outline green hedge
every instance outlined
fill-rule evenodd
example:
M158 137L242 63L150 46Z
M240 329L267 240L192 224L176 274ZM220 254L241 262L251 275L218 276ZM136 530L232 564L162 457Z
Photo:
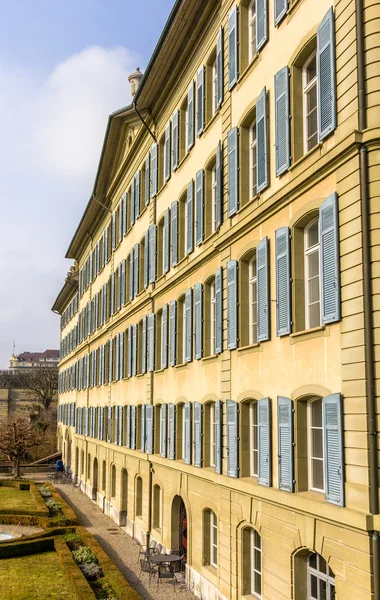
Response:
M45 529L49 527L49 519L45 517L41 517L28 515L12 514L0 514L0 524L20 525L29 526L36 526Z
M44 483L50 490L52 494L51 498L48 500L56 500L61 504L62 508L62 516L52 517L49 522L51 527L58 526L64 526L77 525L78 523L76 515L72 508L70 507L59 493L54 487L54 486L48 483Z
M96 597L90 585L75 562L69 549L63 539L55 538L54 543L55 550L63 570L69 579L73 588L75 600L95 600Z
M0 546L0 559L14 558L28 555L50 551L54 550L54 538L46 538L44 539L40 539L24 541L20 540L13 542L9 542Z
M63 536L68 533L72 533L76 531L74 527L69 528L63 527L59 528L49 528L42 532L38 532L32 535L24 536L21 538L17 538L17 541L31 541L39 539L50 538L52 537ZM11 542L8 540L0 540L0 546L4 544L8 545L13 542Z

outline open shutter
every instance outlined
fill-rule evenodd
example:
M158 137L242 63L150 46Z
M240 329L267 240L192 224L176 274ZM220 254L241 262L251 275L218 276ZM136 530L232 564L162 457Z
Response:
M131 449L136 450L136 405L135 407L134 405L130 407L130 445Z
M145 452L145 442L146 438L145 425L146 422L145 417L145 405L141 405L141 423L140 448L141 452Z
M223 191L222 168L222 145L219 140L216 153L216 164L215 168L216 172L215 205L215 228L219 229L223 221Z
M327 136L336 128L336 85L335 62L335 45L334 22L334 14L333 7L331 7L323 19L318 29L317 36L317 50L318 98L318 132L319 142Z
M133 348L132 353L132 375L136 376L137 374L138 350L138 326L139 325L136 324L132 325L132 344Z
M175 457L175 425L176 411L176 407L172 402L168 406L168 423L169 427L168 428L169 434L168 441L168 458L174 461Z
M268 38L268 29L267 6L267 0L256 0L256 51L258 52L263 46L266 42Z
M237 212L239 205L239 183L238 138L238 127L235 127L228 132L227 142L228 144L228 216L232 216Z
M260 94L256 104L256 161L257 165L256 174L256 178L257 192L260 192L268 186L268 172L267 149L267 124L266 101L266 88L264 88Z
M338 233L339 229L338 216L338 202L337 193L332 193L321 206L319 210L320 253L321 297L321 320L322 324L332 323L340 320L341 316L340 305L340 282L339 259L339 240Z
M164 214L164 221L163 236L164 240L163 249L164 253L163 260L163 272L166 273L169 271L170 265L170 209L168 208Z
M203 285L198 283L194 285L194 315L195 325L194 329L195 335L195 359L201 359L203 352Z
M164 146L165 150L164 155L165 153L164 160L164 181L166 182L170 179L171 171L171 121L169 121L165 129L165 137Z
M150 166L150 154L149 152L145 161L145 206L148 206L150 202L151 185Z
M205 121L205 92L204 85L205 73L205 69L202 65L197 72L197 136L199 136L203 133L204 129Z
M148 318L148 371L153 373L155 366L155 313L149 313Z
M219 268L215 275L215 353L220 354L223 350L223 269Z
M290 120L289 97L289 68L286 66L276 73L274 80L275 86L275 137L276 159L276 175L278 176L288 169L290 165Z
M279 24L286 14L288 7L288 0L274 0L274 23L276 27Z
M202 169L196 173L196 245L202 244L204 237L204 170Z
M223 27L219 31L217 38L216 47L216 103L217 108L219 108L223 102L224 82L223 46Z
M194 248L193 233L194 210L193 191L193 181L192 179L187 188L186 209L186 255L192 252Z
M156 197L158 190L158 148L157 144L153 144L151 151L151 198Z
M279 396L277 408L278 432L278 465L279 489L290 492L294 492L293 457L294 436L293 429L293 401L289 398Z
M238 10L236 5L230 10L228 16L228 88L230 91L237 81L238 77L238 42L237 19L237 14Z
M179 130L180 125L179 121L180 117L180 112L178 110L174 112L172 119L172 170L174 171L178 168L179 162L179 134L180 128Z
M133 250L134 258L133 280L133 289L134 297L138 296L139 290L139 245L140 244L136 243Z
M215 404L215 470L218 474L222 474L222 458L223 438L222 434L223 428L223 404L219 399Z
M131 182L130 195L130 226L134 225L135 219L135 178L133 178Z
M141 370L142 374L145 374L147 370L147 316L143 316L142 331L142 337L141 362Z
M149 226L149 283L154 283L156 279L156 236L157 226L153 224Z
M178 201L174 201L171 206L171 239L172 261L172 266L178 265Z
M291 333L291 285L290 262L290 229L287 227L283 227L275 231L275 236L276 244L275 248L276 264L276 314L277 336L287 335Z
M323 398L323 422L324 444L324 468L326 501L340 506L344 506L344 472L343 449L343 437L342 402L340 394L333 394Z
M270 402L269 398L265 398L258 401L258 483L267 486L271 486L271 425Z
M185 363L192 361L192 289L188 289L185 295Z
M188 111L187 134L187 150L190 150L194 144L195 140L194 121L194 115L195 111L194 102L194 81L192 81L188 90Z
M176 300L171 300L169 307L169 313L170 329L169 333L170 339L169 349L170 353L169 357L170 361L170 366L175 366L176 362L176 314L177 310Z
M238 342L238 261L234 260L232 261L228 261L227 266L227 342L229 350L237 348Z
M149 284L149 229L148 229L145 234L144 243L144 288L147 288Z
M160 413L160 453L161 457L166 458L167 438L167 405L162 403Z
M146 435L145 452L148 454L153 454L153 419L154 409L152 405L145 405L145 411L146 425L145 423L146 431Z
M142 171L138 170L135 177L135 218L137 219L140 215L140 197L141 189L140 191L141 185L140 186L141 178L141 172Z
M238 407L238 403L232 400L227 400L226 404L227 418L227 474L228 476L237 478L239 474L239 467L238 463L239 459L238 452L239 437L238 424L238 416L239 412Z
M269 255L268 246L268 238L265 237L257 246L257 310L258 314L257 327L257 341L264 341L269 339L269 312L270 308L269 303L269 278L268 259Z
M184 444L184 462L187 464L191 464L191 403L187 402L184 406L184 433L185 437Z
M130 377L132 376L132 325L130 325L127 330L128 334L127 341L128 346L127 367L127 376Z
M132 301L134 297L134 254L133 247L129 255L129 300Z
M127 448L131 448L131 406L128 405L126 408L126 446Z
M202 412L203 408L201 403L197 402L194 402L194 466L198 467L202 467Z
M161 333L161 368L164 369L168 367L168 304L165 304L162 310Z

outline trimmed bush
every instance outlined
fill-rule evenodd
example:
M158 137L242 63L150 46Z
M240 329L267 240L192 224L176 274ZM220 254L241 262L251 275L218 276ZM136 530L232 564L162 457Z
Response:
M76 563L80 564L87 563L98 563L98 560L95 554L90 548L86 546L81 546L78 550L74 550L72 554Z
M87 563L80 564L79 567L82 572L86 578L87 580L92 581L97 579L103 575L102 570L100 566L94 562L85 562Z
M20 490L30 490L30 484L28 483L20 482L19 487Z
M9 542L0 546L0 559L11 558L19 557L27 555L45 552L54 550L54 538L46 538L44 539L39 539L31 541L25 541Z

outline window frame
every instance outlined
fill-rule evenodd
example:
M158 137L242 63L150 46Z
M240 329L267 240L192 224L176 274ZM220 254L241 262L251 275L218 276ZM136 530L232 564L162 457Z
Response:
M319 216L316 216L305 225L303 233L304 249L304 300L305 322L305 328L309 329L320 326L321 322L321 290L320 286L321 284L320 261L320 245L319 222ZM318 303L319 307L319 320L318 324L311 327L309 297L309 286L308 284L311 279L309 276L309 258L313 253L318 253L318 287L319 291L318 302L311 303L314 305ZM313 245L314 246L307 247L308 234L311 228L317 221L318 225L318 243ZM313 279L317 278L313 275Z
M318 81L317 66L315 71L315 75L310 82L306 82L307 74L307 70L310 64L313 60L317 61L317 50L315 49L309 56L302 66L302 91L303 137L303 153L305 154L318 145ZM316 130L310 135L308 135L308 117L312 111L308 113L307 102L308 95L314 87L316 90L316 102L315 106L312 110L317 112ZM310 147L308 147L309 139L316 136L316 142Z
M251 0L248 7L248 59L249 63L251 63L256 54L256 23L257 15L256 4L256 0ZM251 9L254 7L254 10Z
M311 491L325 494L326 485L325 485L324 462L325 458L323 441L324 433L324 429L323 425L324 421L323 416L323 399L318 397L312 397L307 404L307 436L308 458L308 489ZM322 462L322 474L323 488L318 488L314 485L313 468L312 468L314 459ZM322 457L315 457L312 450L313 446L313 430L317 430L321 432L321 436L322 442L321 446L322 450ZM317 402L321 402L321 425L319 426L312 425L312 405Z
M249 344L251 345L257 343L257 324L258 320L257 305L257 268L256 251L248 263L248 303L249 305L248 310L249 332Z
M210 509L210 533L209 531L210 538L210 550L209 548L210 556L210 566L217 568L218 564L218 521L216 516L214 512Z
M330 574L333 573L327 561L325 561L321 555L317 553L310 553L307 557L307 600L322 600L322 597L320 587L320 582L326 582L326 600L332 600L333 596L331 594L333 588L335 596L335 576ZM318 580L317 587L317 597L311 595L312 577L314 577ZM317 568L310 566L310 558L316 555ZM320 569L321 558L326 563L326 574Z
M257 401L252 400L249 405L249 467L250 477L258 477L258 418Z

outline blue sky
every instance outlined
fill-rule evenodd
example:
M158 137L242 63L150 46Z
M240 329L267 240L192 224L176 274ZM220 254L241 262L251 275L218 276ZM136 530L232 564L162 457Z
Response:
M7 368L14 339L17 353L27 350L35 351L59 347L59 318L51 313L50 309L71 264L64 255L91 192L108 115L131 101L128 74L138 66L144 71L175 0L146 0L138 2L130 0L19 0L13 3L0 0L0 78L2 82L0 97L0 156L2 176L0 180L0 368Z

